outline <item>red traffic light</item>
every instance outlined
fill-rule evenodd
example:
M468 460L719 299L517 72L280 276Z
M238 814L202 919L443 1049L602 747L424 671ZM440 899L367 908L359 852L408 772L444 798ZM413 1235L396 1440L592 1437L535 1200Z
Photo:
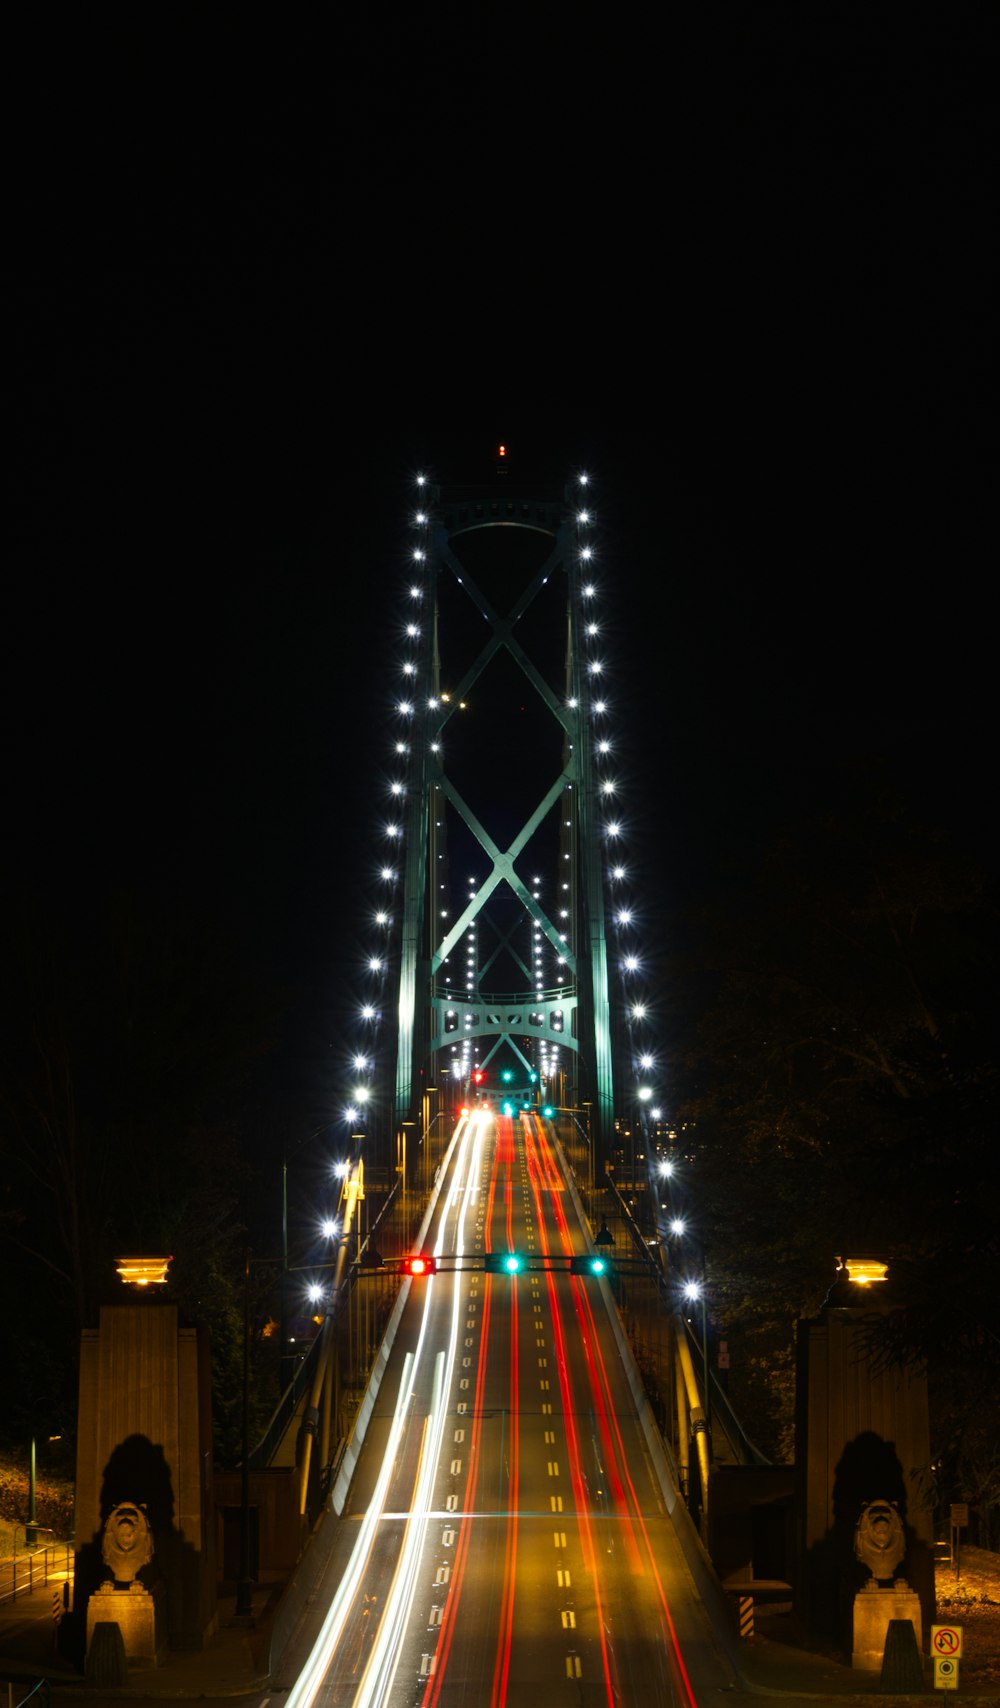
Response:
M431 1275L436 1273L436 1259L431 1255L423 1253L407 1255L403 1260L403 1273L415 1276Z
M485 1072L479 1068L473 1071L472 1076L473 1082L477 1084L481 1083L485 1077Z

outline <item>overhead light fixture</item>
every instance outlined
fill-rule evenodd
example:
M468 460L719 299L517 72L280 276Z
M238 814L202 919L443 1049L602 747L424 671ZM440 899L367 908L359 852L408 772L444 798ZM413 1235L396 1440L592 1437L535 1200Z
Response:
M172 1256L165 1257L124 1257L116 1259L118 1277L127 1285L141 1287L165 1284L168 1278L167 1273Z

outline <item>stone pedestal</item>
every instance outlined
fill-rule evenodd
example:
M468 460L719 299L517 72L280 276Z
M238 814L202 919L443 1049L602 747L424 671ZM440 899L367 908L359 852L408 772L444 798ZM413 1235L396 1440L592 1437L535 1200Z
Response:
M214 1513L212 1509L211 1390L207 1335L179 1324L177 1307L157 1301L102 1308L99 1331L84 1330L81 1342L76 1491L76 1606L82 1610L90 1596L101 1593L109 1568L101 1553L104 1524L121 1503L130 1503L146 1517L154 1546L151 1573L163 1587L163 1615L168 1647L178 1650L199 1650L217 1629Z
M121 1633L128 1667L155 1667L165 1656L167 1648L162 1611L156 1604L163 1599L136 1582L129 1588L113 1589L104 1588L91 1594L87 1608L87 1649L89 1654L95 1628L99 1624L109 1623L117 1625Z
M920 1598L902 1579L890 1587L866 1586L857 1593L854 1602L852 1668L876 1672L881 1670L888 1626L891 1620L907 1620L914 1626L918 1651L922 1649L922 1622Z
M865 1302L871 1287L837 1288L818 1319L799 1322L796 1397L796 1505L799 1525L797 1611L810 1636L848 1652L851 1648L853 1603L860 1577L854 1539L860 1514L867 1504L876 1500L894 1503L903 1526L906 1548L899 1570L920 1599L922 1624L929 1628L935 1617L932 1508L924 1500L931 1455L926 1371L919 1364L900 1369L874 1361L867 1340L871 1319L891 1309L891 1303Z

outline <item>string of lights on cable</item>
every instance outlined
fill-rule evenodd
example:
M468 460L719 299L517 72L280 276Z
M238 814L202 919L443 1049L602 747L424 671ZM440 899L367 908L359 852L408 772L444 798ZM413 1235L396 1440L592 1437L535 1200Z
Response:
M385 710L389 739L382 784L384 791L366 949L359 973L356 1041L345 1066L347 1078L342 1108L343 1120L351 1128L365 1120L373 1098L390 1095L377 1079L379 1038L391 1036L392 1026L383 1026L388 1004L399 997L392 980L399 963L399 928L406 916L407 847L419 837L422 791L428 777L441 773L443 733L452 710L437 682L434 581L431 562L432 490L427 474L415 474L403 553L405 576L395 629L396 656L390 665ZM581 574L573 579L581 605L577 633L583 661L579 677L582 706L569 705L589 726L602 849L606 934L612 965L611 1002L621 1007L614 1033L627 1040L629 1083L620 1085L616 1099L638 1111L641 1125L662 1120L655 1083L657 1063L639 936L641 920L628 863L628 792L621 770L611 696L614 670L605 645L605 594L590 477L583 472L575 477L580 499L567 519ZM571 879L557 873L555 902L547 910L557 932L544 931L537 918L528 921L530 936L525 961L534 994L568 987L567 959L584 951L585 945L574 943ZM461 965L446 956L440 978L460 999L478 992L481 948L472 906L478 880L470 875L458 904L471 914L462 935ZM479 1042L459 1034L453 1044L451 1072L467 1084L479 1067ZM449 929L449 894L438 872L426 873L440 918L437 942ZM540 1039L538 1065L543 1081L553 1082L561 1065L559 1043ZM537 873L530 881L530 896L543 908L545 884Z

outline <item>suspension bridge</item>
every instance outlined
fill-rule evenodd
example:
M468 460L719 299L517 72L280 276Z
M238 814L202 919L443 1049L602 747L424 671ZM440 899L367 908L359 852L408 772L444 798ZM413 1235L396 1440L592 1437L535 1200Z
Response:
M418 473L405 528L394 669L370 943L358 985L356 1042L344 1076L345 1152L337 1256L316 1289L323 1326L256 1456L256 1464L296 1464L303 1519L325 1514L311 1549L307 1603L285 1598L282 1673L290 1704L519 1703L693 1703L732 1678L706 1603L695 1524L707 1525L713 1438L746 1453L735 1419L707 1414L707 1349L679 1318L663 1260L673 1137L661 1098L651 996L645 991L629 856L629 789L615 713L620 667L607 647L606 563L589 473L574 472L558 495L517 479L506 447L500 447L484 481L455 489Z

